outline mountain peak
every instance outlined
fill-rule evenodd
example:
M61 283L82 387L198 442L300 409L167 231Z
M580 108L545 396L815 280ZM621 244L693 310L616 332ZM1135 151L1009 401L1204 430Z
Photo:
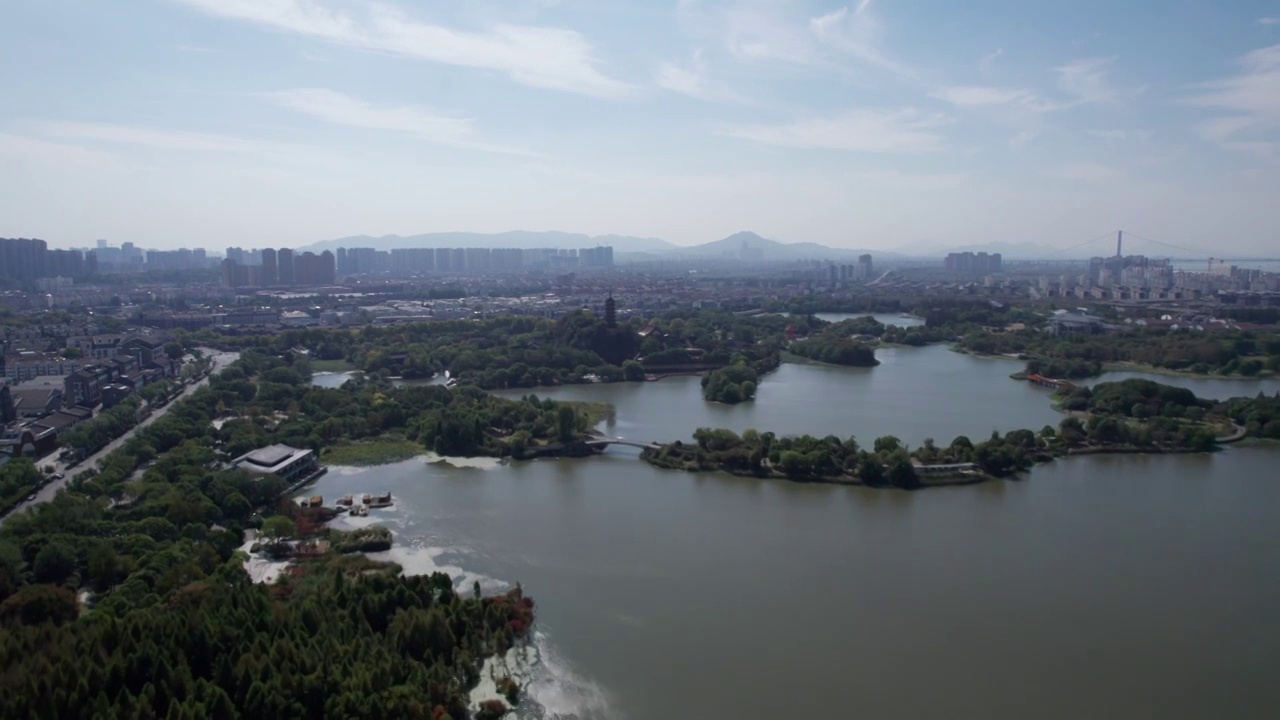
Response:
M739 242L753 242L773 244L780 244L775 241L765 238L753 231L744 230L733 234L719 241L723 243Z

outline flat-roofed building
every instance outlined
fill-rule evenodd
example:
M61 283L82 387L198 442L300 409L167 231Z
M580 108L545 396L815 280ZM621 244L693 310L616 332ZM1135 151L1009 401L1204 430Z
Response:
M274 444L247 453L235 459L232 464L235 467L259 474L273 474L289 483L293 483L315 472L318 467L315 454L311 449L299 449L281 444Z

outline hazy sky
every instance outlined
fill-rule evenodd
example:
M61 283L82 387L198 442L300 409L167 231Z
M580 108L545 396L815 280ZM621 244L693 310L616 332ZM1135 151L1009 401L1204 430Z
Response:
M1024 0L404 0L6 0L0 28L0 236L39 236L58 246L87 245L98 237L156 247L297 245L346 235L524 229L646 235L692 245L748 228L775 239L888 249L1003 241L1066 247L1120 228L1164 242L1231 253L1280 253L1280 1Z

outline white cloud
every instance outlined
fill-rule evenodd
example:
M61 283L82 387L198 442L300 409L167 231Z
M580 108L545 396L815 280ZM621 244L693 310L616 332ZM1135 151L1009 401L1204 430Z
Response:
M823 44L850 55L864 62L900 75L915 76L915 71L889 58L883 47L884 26L871 8L871 0L862 0L852 12L846 7L810 19L809 26L812 33Z
M1225 78L1193 86L1193 93L1184 100L1187 104L1216 110L1226 113L1203 122L1197 128L1202 137L1227 149L1270 155L1274 155L1279 144L1274 139L1276 131L1280 128L1280 44L1252 51L1238 60L1241 72Z
M752 2L738 2L725 9L718 19L711 22L723 22L725 34L725 43L729 53L740 59L777 61L801 65L815 65L823 62L813 38L805 31L797 27L794 19L786 16L773 4ZM683 3L681 7L683 13L690 18L697 18L693 3Z
M952 86L935 91L931 96L960 107L979 107L997 105L1006 105L1016 103L1028 104L1035 99L1033 94L1024 90L984 86Z
M444 114L429 107L417 105L389 106L376 106L359 99L332 90L319 88L305 88L269 93L265 96L282 107L311 116L330 123L344 126L404 133L429 142L483 151L534 156L530 151L493 145L480 141L472 120Z
M1280 23L1280 18L1274 17L1260 17L1255 22L1256 25L1267 27L1274 26Z
M979 60L978 65L979 70L984 73L989 72L997 59L1003 55L1003 49L997 47L997 49L985 55Z
M1199 124L1197 128L1202 137L1217 143L1227 142L1233 136L1238 133L1254 126L1257 122L1254 118L1247 116L1223 116L1210 119Z
M1124 177L1124 173L1117 168L1099 163L1087 162L1073 162L1045 170L1043 174L1050 177L1087 183L1099 184L1116 182Z
M109 153L99 150L19 135L0 132L0 157L10 158L21 166L27 164L42 166L72 166L80 168L100 166L114 162L117 158Z
M873 153L918 153L942 150L942 136L934 131L948 122L947 117L937 114L923 114L911 108L895 110L854 110L834 117L804 119L781 125L756 124L727 127L720 134L764 144L795 148L836 150Z
M661 63L655 71L655 83L662 88L698 99L712 101L738 101L742 100L736 93L711 78L700 50L694 53L692 60L688 63L669 61Z
M1152 133L1147 130L1102 129L1100 130L1090 130L1086 132L1090 135L1106 141L1115 143L1136 142L1145 142L1151 139Z
M1009 143L1010 149L1019 150L1023 148L1038 136L1038 132L1030 130L1025 130L1017 132L1010 140Z
M260 153L285 147L279 144L244 139L226 135L99 123L60 121L53 121L40 124L39 129L45 134L63 139L136 146L162 150L227 153Z
M990 86L947 86L934 91L931 96L963 108L985 108L1003 106L1017 109L1019 117L1031 122L1026 116L1055 112L1093 103L1105 103L1117 100L1123 94L1112 87L1107 76L1114 58L1086 58L1053 69L1058 78L1060 98L1047 97L1025 89Z
M361 18L325 6L322 0L175 0L209 14L239 20L355 48L384 52L443 64L502 72L520 84L610 98L627 94L631 86L603 74L593 48L578 32L556 28L524 25L497 25L482 32L469 32L414 20L396 9L373 4Z
M1264 117L1273 120L1280 120L1280 44L1252 51L1241 58L1238 62L1243 71L1233 76L1195 86L1200 92L1188 99L1190 104L1206 107L1216 107Z
M1102 103L1114 101L1117 97L1117 92L1111 85L1108 78L1109 69L1116 58L1093 57L1077 60L1055 69L1060 89L1071 98L1070 104L1075 105L1091 103Z
M845 7L817 16L802 13L798 3L773 0L730 0L727 5L709 8L694 0L678 0L677 11L679 22L687 31L702 37L723 33L724 43L731 56L744 60L771 61L830 69L841 68L851 59L905 76L915 76L912 69L890 58L883 45L884 27L869 0L861 0L855 7Z

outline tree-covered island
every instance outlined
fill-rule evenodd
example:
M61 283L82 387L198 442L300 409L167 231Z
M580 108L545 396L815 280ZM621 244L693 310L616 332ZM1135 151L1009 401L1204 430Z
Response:
M831 364L856 367L872 367L878 365L873 345L883 336L885 327L871 317L840 321L827 326L814 336L793 342L787 347L788 352L808 359Z
M1046 426L1038 431L1024 429L993 435L976 443L964 435L941 447L930 440L911 450L893 436L878 437L870 447L863 447L855 438L792 436L749 430L740 435L730 430L702 428L695 432L692 443L677 442L642 451L641 458L654 466L698 472L721 471L744 476L906 488L968 483L1012 475L1039 463L1072 454L1101 453L1168 453L1207 452L1240 434L1233 421L1250 417L1249 435L1264 436L1280 428L1280 398L1234 399L1223 404L1197 398L1188 390L1137 379L1077 389L1061 399L1064 407L1072 412L1056 427Z

